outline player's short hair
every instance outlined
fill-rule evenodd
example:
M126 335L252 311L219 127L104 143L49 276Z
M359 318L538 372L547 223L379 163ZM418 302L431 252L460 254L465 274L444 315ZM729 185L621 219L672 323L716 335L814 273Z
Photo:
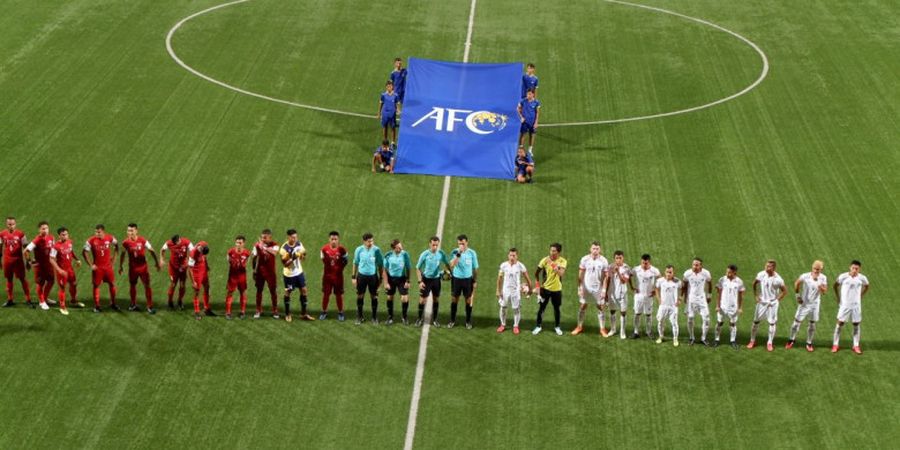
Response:
M17 219L13 216L7 216L6 219L7 221L11 220L15 221Z
M203 255L207 255L209 252L209 247L205 245L203 246L202 246L201 250L200 250Z
M591 242L591 246L596 246L601 247L601 245L599 241L595 240Z
M138 228L138 225L136 223L132 222L127 225L128 228Z
M439 242L441 241L440 237L436 236L432 236L430 239L430 242Z
M665 268L666 270L670 269L674 270L674 266L670 264L667 264Z
M562 250L562 244L557 242L558 243L552 243L550 246L550 248L554 248L559 252L563 251Z
M105 225L101 224L97 224L95 227L95 230L104 230L105 232Z
M613 255L616 256L624 256L624 252L621 250L616 250Z
M374 236L372 233L368 232L367 232L362 235L362 239L363 241L367 241L374 238Z
M766 261L767 266L769 264L777 265L777 264L776 260L772 259L770 259Z
M244 235L240 234L236 236L235 239L236 240L246 241L246 239Z
M46 221L41 221L38 223L38 227L41 227L46 225L49 226L49 223Z
M340 233L337 231L332 231L329 233L329 237L334 236L340 236Z
M695 256L692 261L696 261L701 263L702 265L703 261L702 258L701 258L697 256Z
M391 249L397 248L396 247L397 245L401 243L402 242L398 239L393 239L390 244Z
M286 235L289 236L296 235L297 233L296 229L291 228L286 231Z
M512 247L507 251L510 253L518 253L518 249L516 247Z
M59 227L57 230L57 234L63 234L61 233L66 232L69 230L65 227Z
M266 228L261 231L261 234L266 235L270 235L272 234L272 230L268 228Z
M734 264L730 264L726 267L730 270L734 272L736 272L738 271L738 267Z
M393 86L393 81L389 80L388 80L385 85L386 86Z
M402 61L402 58L398 57L397 56L394 60L394 62Z
M467 235L463 234L461 234L457 236L457 241L464 241L468 242L468 238Z
M176 234L169 239L174 243L172 244L177 244L180 240L180 235Z
M856 259L852 260L850 265L852 266L854 265L862 267L861 266L861 262L858 260L854 260Z
M526 91L526 95L528 93L534 94L536 93L535 89L531 88L530 88Z
M646 253L642 255L641 258L642 261L650 261L651 259L651 255Z
M526 64L526 68L535 68L535 65L532 63L530 62Z

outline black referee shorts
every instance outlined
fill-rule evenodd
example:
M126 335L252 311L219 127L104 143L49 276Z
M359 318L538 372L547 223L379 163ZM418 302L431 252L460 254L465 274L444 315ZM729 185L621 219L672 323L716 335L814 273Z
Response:
M388 276L389 287L386 291L387 295L393 295L399 291L400 295L408 295L408 289L405 285L407 281L407 277L403 276L397 277Z
M376 296L379 283L377 275L367 275L357 274L357 284L356 289L357 295L364 295L367 289L371 296Z
M474 278L459 278L453 277L451 281L451 295L454 297L458 297L461 295L467 299L472 296L473 292Z
M425 277L427 278L423 278L424 287L420 291L420 297L425 298L431 295L436 299L440 296L441 292L441 281L440 277L433 278L429 278Z

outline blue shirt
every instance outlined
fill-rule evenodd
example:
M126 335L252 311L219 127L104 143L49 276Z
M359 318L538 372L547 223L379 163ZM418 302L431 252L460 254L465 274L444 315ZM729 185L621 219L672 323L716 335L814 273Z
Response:
M538 77L535 75L530 75L527 74L523 74L522 81L522 98L526 97L527 90L535 89L536 90L538 86Z
M534 163L533 159L530 154L526 153L524 157L519 157L517 154L516 161L516 165L518 169L523 170L529 165Z
M452 271L452 276L455 278L473 278L473 270L477 270L479 266L476 252L470 248L461 254L458 262ZM457 248L451 252L451 259L455 258L459 253L459 249Z
M390 79L394 86L395 91L399 95L405 91L405 85L407 74L407 68L403 68L399 70L393 70L390 75Z
M403 249L399 254L393 251L388 252L384 258L384 267L387 271L389 276L394 277L408 276L408 272L411 267L411 261L408 253Z
M382 107L381 111L382 117L390 117L395 116L398 99L397 93L395 92L389 94L387 91L381 94L380 100L382 103Z
M380 154L383 162L386 164L392 161L394 155L393 151L389 148L385 149L379 146L376 150L374 154Z
M521 113L524 118L526 123L533 125L536 119L538 109L541 105L540 101L536 99L530 101L526 98L524 98L520 101L519 105L522 109Z
M424 278L436 278L440 277L441 271L441 264L449 265L449 261L445 253L440 248L435 252L433 252L429 249L421 253L417 263L417 267L422 273Z
M366 248L365 245L361 245L355 250L354 257L354 264L358 269L358 274L365 275L374 275L378 272L378 268L382 267L383 263L383 256L381 251L378 247L374 245L370 248Z

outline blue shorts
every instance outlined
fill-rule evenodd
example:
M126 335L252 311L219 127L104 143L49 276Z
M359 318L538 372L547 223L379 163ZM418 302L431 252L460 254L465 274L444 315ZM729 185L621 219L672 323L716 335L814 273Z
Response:
M396 128L396 114L387 117L383 116L382 115L381 124L383 128Z
M517 169L517 175L526 176L527 176L527 167L529 166L518 166Z
M301 289L306 287L305 273L300 273L302 274L293 277L283 276L284 285L286 290L291 291L295 289Z
M521 133L527 133L534 134L535 132L534 125L533 123L529 123L526 121L521 123L520 132Z

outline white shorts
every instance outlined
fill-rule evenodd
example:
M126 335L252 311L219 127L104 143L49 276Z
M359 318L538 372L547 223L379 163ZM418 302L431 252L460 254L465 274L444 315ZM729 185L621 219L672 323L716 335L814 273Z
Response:
M628 306L627 295L620 298L610 297L607 302L609 309L623 312L627 312Z
M603 299L600 287L595 290L590 289L586 286L582 284L582 288L584 296L578 299L580 304L587 304L588 302L587 298L590 297L594 298L595 301L598 306L605 304L605 299Z
M498 302L501 307L505 307L510 306L514 309L520 309L521 294L517 291L511 292L503 291L501 296L498 300Z
M727 318L730 323L736 323L740 315L737 308L724 308L717 312L717 323L724 323L726 318Z
M652 313L652 309L654 297L642 294L635 294L633 298L634 298L634 308L635 314L640 314L649 315Z
M848 320L853 323L857 323L861 322L862 315L861 312L861 304L858 303L854 305L845 305L841 304L838 311L837 320L841 322L847 322Z
M672 323L676 323L678 319L677 318L677 314L678 312L676 306L669 306L661 305L658 310L656 318L659 323L667 319Z
M688 318L693 318L698 312L703 320L708 320L710 315L709 311L709 307L705 300L698 301L694 300L690 300L685 309Z
M799 305L795 314L795 321L800 322L804 321L808 315L811 322L819 322L820 301L813 302L815 303L805 302Z
M775 324L778 319L778 311L780 302L775 301L770 306L766 304L761 303L757 303L756 306L754 318L754 322L761 322L764 317L771 324Z

